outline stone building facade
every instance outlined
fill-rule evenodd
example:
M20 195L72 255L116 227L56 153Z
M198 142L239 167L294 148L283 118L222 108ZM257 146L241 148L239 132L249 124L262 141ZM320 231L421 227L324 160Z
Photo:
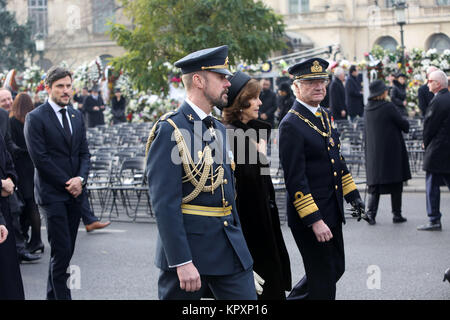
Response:
M334 44L340 45L342 58L350 60L358 60L376 44L389 48L394 48L401 43L399 25L397 25L393 6L397 0L262 0L285 18L287 39L290 45L290 53L306 49L327 46ZM19 22L33 21L33 33L45 35L44 61L47 66L64 61L70 66L75 66L99 56L106 62L108 57L121 55L124 51L113 42L107 34L108 27L105 22L109 20L130 25L117 1L111 0L8 0L8 8L16 13ZM425 49L437 47L440 51L450 47L450 0L407 0L406 21L404 27L404 44L406 49L415 47Z

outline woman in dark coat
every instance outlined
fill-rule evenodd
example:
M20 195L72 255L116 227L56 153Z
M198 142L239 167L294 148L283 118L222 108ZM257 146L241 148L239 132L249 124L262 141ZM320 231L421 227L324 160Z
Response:
M8 236L8 230L13 230L8 198L14 191L14 187L16 183L17 179L12 161L7 151L3 138L0 135L0 186L1 190L0 205L0 300L24 300L24 292L22 280L16 248L16 244L14 236L12 232Z
M31 236L27 248L30 253L35 253L38 251L44 252L44 246L41 240L41 222L40 215L34 197L34 166L27 149L24 136L24 125L25 117L28 112L32 111L34 107L31 99L27 93L20 93L15 99L13 103L10 121L11 133L11 137L15 144L20 148L21 152L15 157L14 162L15 169L19 178L18 183L18 189L25 204L23 214L25 219L31 226Z
M126 100L121 94L121 93L120 89L116 88L114 94L114 96L111 101L111 106L113 117L113 124L121 123L126 121L125 114L126 104Z
M235 172L237 197L236 201L237 209L246 241L254 261L253 270L265 280L262 294L258 299L286 299L285 291L291 290L291 276L289 256L281 232L278 210L275 201L275 194L270 175L270 170L266 156L266 141L270 134L270 124L263 121L257 120L260 103L259 94L261 88L258 81L239 71L230 79L231 85L229 89L228 107L223 110L223 121L228 128L233 130L230 137L230 146L233 142L232 148L236 165Z
M397 108L402 116L407 117L408 113L406 107L407 101L406 96L407 98L406 89L406 76L403 74L398 74L396 80L393 80L393 86L391 89L390 93L390 97L392 102Z
M409 132L409 122L401 116L394 104L385 100L389 90L381 80L376 80L369 85L370 93L368 105L365 108L365 147L366 173L369 197L368 201L367 220L371 225L375 224L375 219L377 212L380 194L391 194L391 200L393 216L393 223L399 223L407 221L401 214L402 193L403 183L411 178L408 156L402 132Z

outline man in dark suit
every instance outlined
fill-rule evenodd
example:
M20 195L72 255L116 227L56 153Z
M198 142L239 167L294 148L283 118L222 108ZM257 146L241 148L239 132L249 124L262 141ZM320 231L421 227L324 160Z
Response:
M156 217L159 234L157 242L156 266L161 270L158 283L158 294L160 299L200 299L210 290L216 299L257 299L252 269L253 262L245 241L236 209L233 168L230 164L231 151L224 140L226 136L225 127L210 115L213 107L227 105L229 83L226 76L231 74L228 69L228 46L222 46L194 52L175 63L183 73L182 79L187 91L187 98L179 109L163 116L152 129L147 145L147 175L152 204ZM173 139L173 134L178 137L177 142Z
M418 92L418 97L419 109L420 109L423 116L425 117L427 109L428 109L430 103L434 96L434 94L430 91L428 87L428 83L426 83L419 87ZM433 66L431 66L427 68L426 73L427 81L430 74L435 71L439 69Z
M352 65L349 70L349 75L345 86L346 98L346 102L348 114L353 122L356 116L363 117L364 107L362 88L361 81L359 77L359 73L357 67L354 65Z
M83 200L87 196L84 188L88 175L90 163L90 157L83 118L80 112L69 106L72 95L72 76L69 70L59 67L52 67L47 73L45 81L49 98L47 102L36 109L27 114L24 129L25 138L28 150L35 167L35 198L41 212L46 218L48 238L51 249L51 256L47 288L47 299L71 299L71 292L67 285L68 275L67 271L74 251L77 232L80 221Z
M262 89L260 95L260 99L262 103L259 110L259 118L271 124L272 129L274 126L274 114L277 108L277 101L275 92L271 90L271 81L268 79L261 79Z
M335 299L336 283L345 271L345 259L342 226L345 222L343 204L343 198L353 206L358 220L363 216L364 206L352 177L341 154L338 131L332 127L329 113L319 105L325 95L328 78L326 71L329 62L319 58L312 58L288 68L288 72L295 76L294 93L297 98L292 108L280 123L280 158L283 169L287 191L287 213L289 226L302 256L306 274L297 284L287 299Z
M87 96L84 100L83 104L83 108L86 114L88 126L89 128L105 124L104 119L104 114L105 106L102 98L100 94L98 86L94 86L91 91L91 95Z
M335 120L339 120L346 119L347 115L347 108L345 98L345 90L344 86L345 76L345 72L343 68L337 67L334 72L335 75L329 87L330 97L330 106L334 119Z
M424 120L423 139L425 150L423 163L423 167L426 172L426 207L429 220L429 224L421 225L416 229L426 231L439 231L442 229L440 220L441 216L440 207L440 185L442 180L450 189L450 94L448 88L448 80L446 74L440 70L430 73L427 84L430 90L435 96L431 101Z

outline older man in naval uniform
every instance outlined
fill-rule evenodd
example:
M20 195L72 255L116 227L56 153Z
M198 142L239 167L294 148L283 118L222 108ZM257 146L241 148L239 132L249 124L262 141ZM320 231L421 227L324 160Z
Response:
M364 205L351 175L341 154L338 131L331 125L330 114L319 106L325 95L328 78L326 71L328 64L324 59L312 58L293 66L287 71L294 76L294 92L297 98L288 114L284 117L280 125L280 159L283 167L288 197L287 206L288 223L303 259L306 274L293 289L287 299L335 299L336 283L345 271L344 247L341 224L345 222L343 204L343 198L352 204L359 221L364 213Z

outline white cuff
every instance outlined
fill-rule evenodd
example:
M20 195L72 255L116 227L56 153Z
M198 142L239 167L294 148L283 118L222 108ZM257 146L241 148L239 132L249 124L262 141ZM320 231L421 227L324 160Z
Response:
M179 264L171 266L168 267L170 268L174 268L185 265L192 262L192 260Z

